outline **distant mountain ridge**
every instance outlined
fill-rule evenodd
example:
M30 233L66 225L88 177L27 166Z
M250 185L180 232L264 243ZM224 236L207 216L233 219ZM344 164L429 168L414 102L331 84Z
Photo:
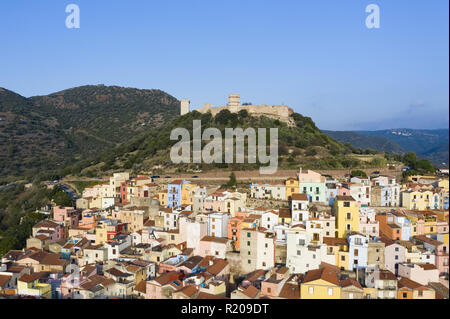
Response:
M356 147L374 148L373 150L390 152L402 154L411 151L416 153L419 157L430 160L434 164L440 167L449 165L449 129L436 129L432 130L422 129L414 129L400 128L398 129L391 129L372 131L322 131L326 134L340 142L345 143L347 142Z

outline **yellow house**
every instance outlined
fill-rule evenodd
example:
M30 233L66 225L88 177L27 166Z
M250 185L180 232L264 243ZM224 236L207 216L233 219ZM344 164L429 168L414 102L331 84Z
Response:
M418 223L419 219L415 216L407 216L407 217L410 221L410 225L411 231L410 229L411 237L412 237L420 235L419 230L419 225Z
M20 295L34 296L47 299L51 299L51 285L46 283L40 283L39 280L47 275L41 272L37 272L30 275L25 274L20 277L17 282L17 293Z
M347 240L345 238L323 237L323 243L327 245L327 255L335 255L335 265L340 269L345 270L349 270L349 248Z
M438 182L437 187L442 188L447 192L449 192L449 180L447 179L443 179Z
M359 208L355 200L350 196L337 196L334 202L334 209L336 221L336 237L341 238L345 238L347 232L359 232Z
M168 206L168 190L162 190L162 191L158 193L159 201L161 206L166 207Z
M300 299L341 299L341 289L338 276L336 272L328 267L326 267L319 269L311 270L307 272L303 281L300 288L301 290Z
M299 183L298 179L294 178L288 178L285 183L286 187L286 200L291 200L292 196L292 194L296 193L300 193L299 188Z
M195 184L191 183L185 183L182 185L181 196L181 204L184 205L191 205L193 204L193 200L195 193L198 188L199 187Z
M204 287L200 288L200 291L204 292L217 296L221 296L225 297L226 295L226 285L224 281L211 281Z
M428 190L424 191L406 191L401 193L402 203L402 207L412 210L426 210L432 208L433 192Z
M449 245L449 233L447 233L443 235L443 242L448 245Z
M424 224L424 234L427 235L432 234L436 234L437 230L437 217L434 215L425 215L424 218L425 223Z
M375 288L370 288L364 287L363 290L363 294L365 299L377 299L377 289Z
M292 216L291 211L289 208L279 208L278 220L278 224L281 225L290 225L292 220Z
M104 244L107 240L107 225L104 224L100 224L102 225L96 227L95 231L96 237L95 245L99 245Z

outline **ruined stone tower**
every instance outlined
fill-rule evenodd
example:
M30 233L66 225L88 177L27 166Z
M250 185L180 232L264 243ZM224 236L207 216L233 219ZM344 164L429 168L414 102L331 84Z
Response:
M228 98L228 105L227 105L230 112L235 113L236 113L239 111L240 103L240 94L230 94Z
M180 115L182 116L190 112L190 100L184 99L180 101L181 103L180 111Z

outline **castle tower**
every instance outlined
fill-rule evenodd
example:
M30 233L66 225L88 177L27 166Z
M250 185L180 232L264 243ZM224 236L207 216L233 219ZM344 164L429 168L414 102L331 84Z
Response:
M240 94L229 94L228 101L228 107L229 111L233 113L237 113L239 111L240 103Z
M184 99L182 101L181 99L180 115L182 116L190 112L190 100Z

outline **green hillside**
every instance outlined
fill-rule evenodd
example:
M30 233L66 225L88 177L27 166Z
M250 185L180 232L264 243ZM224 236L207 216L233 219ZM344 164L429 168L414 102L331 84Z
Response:
M171 171L209 170L217 168L235 170L258 169L260 164L214 164L173 164L170 159L170 148L178 141L170 141L170 134L172 129L180 127L185 128L189 131L192 139L192 132L193 120L201 120L203 130L209 127L219 128L224 138L226 127L256 128L278 128L279 133L279 168L297 168L301 166L311 168L328 168L332 169L362 167L380 167L386 164L382 156L373 162L361 161L353 156L358 150L350 145L344 145L332 139L318 129L312 119L295 113L292 115L296 126L290 127L283 122L263 117L251 117L246 111L235 114L225 111L220 112L216 117L212 117L210 113L204 114L194 111L170 122L160 127L146 131L135 138L109 151L102 153L95 161L87 163L80 163L66 169L66 173L82 171L83 175L92 176L127 169L136 172L158 171L157 167L162 171ZM203 141L202 148L207 142Z
M169 121L179 114L179 103L176 98L160 90L143 90L113 86L96 85L79 87L44 96L26 98L8 90L0 88L0 182L13 180L21 177L32 178L39 174L59 171L67 165L72 164L84 159L94 158L97 154L127 141L150 127L156 127Z

